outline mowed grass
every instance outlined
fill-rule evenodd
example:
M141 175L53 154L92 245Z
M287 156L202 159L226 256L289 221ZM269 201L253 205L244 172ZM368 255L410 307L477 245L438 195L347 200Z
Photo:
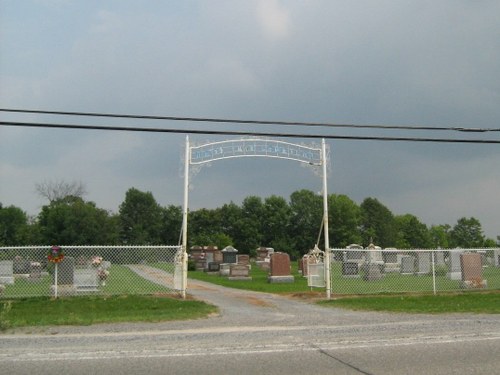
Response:
M483 313L496 314L500 313L500 293L496 291L479 291L449 292L459 289L459 282L442 277L438 278L438 284L444 291L437 295L432 295L432 276L387 275L384 279L373 282L368 282L361 279L340 279L339 270L333 269L334 275L332 282L332 299L328 300L324 299L318 302L323 307L335 307L353 310L378 311L406 313ZM283 284L272 284L267 281L268 271L263 271L253 264L250 274L252 281L232 281L224 277L213 275L200 271L189 271L188 276L193 279L205 281L233 288L296 296L302 299L306 299L310 297L315 300L326 297L324 288L311 288L307 286L307 280L298 273L296 265L292 263L292 274L295 279L295 283ZM500 276L497 269L492 269L485 272L489 285L499 287ZM336 289L343 289L349 291L353 294L362 293L353 297L337 294ZM390 290L398 292L405 291L413 294L400 295L386 295Z
M182 300L169 296L139 295L105 296L88 296L57 298L41 297L7 300L0 301L0 328L4 330L8 328L31 326L64 325L89 325L99 323L138 322L154 322L195 319L205 317L217 311L215 306L200 301L188 300Z
M500 314L500 293L496 292L469 292L465 293L437 295L424 295L386 296L382 295L372 296L362 296L337 298L317 302L322 306L340 308L359 311L378 311L402 313L428 313L432 314L447 313L475 313L496 314Z

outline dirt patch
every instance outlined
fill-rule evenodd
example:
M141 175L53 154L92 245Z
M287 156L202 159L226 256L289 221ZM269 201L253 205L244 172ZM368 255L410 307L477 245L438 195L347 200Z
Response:
M255 306L266 307L276 307L275 305L269 302L256 297L250 296L247 296L243 297L237 297L245 301L250 304Z

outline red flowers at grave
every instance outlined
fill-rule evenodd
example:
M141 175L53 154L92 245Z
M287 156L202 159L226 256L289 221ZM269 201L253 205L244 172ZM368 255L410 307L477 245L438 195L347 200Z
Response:
M48 261L54 263L58 263L62 261L64 257L64 253L61 247L57 246L52 246L49 251L47 257Z

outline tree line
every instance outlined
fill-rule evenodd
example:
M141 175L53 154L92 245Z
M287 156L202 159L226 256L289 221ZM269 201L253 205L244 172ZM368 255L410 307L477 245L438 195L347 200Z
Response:
M154 244L175 245L179 243L182 220L182 207L174 205L160 206L151 193L132 188L127 191L117 213L110 212L83 198L85 191L81 185L58 187L37 184L37 191L49 201L35 217L31 217L18 207L0 205L0 246L13 246L46 244L71 245L141 245ZM264 246L288 253L295 258L307 252L319 239L319 247L323 246L323 237L320 233L323 213L323 198L309 190L300 190L292 193L289 200L275 195L263 199L257 196L247 196L240 205L231 202L214 209L204 208L190 211L188 223L189 245L214 245L220 248L231 245L243 253L252 253L257 247ZM484 237L480 221L473 217L459 219L454 226L446 224L427 226L412 214L394 215L385 205L374 198L367 198L359 205L345 195L330 194L328 198L330 246L342 248L354 243L366 246L371 242L383 248L393 247L405 249L418 248L454 248L493 247L498 246L496 240Z

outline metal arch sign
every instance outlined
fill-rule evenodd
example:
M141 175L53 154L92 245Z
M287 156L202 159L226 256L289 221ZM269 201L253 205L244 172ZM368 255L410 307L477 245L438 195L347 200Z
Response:
M242 157L266 157L292 160L313 165L322 165L322 149L295 144L276 140L256 139L242 139L238 140L223 141L190 147L189 154L190 164L196 165L218 160Z

